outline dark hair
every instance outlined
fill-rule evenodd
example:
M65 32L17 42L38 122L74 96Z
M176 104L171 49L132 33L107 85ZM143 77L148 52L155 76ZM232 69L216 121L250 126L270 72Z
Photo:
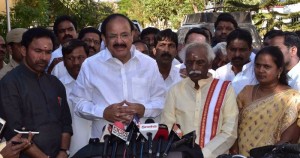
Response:
M211 44L212 40L213 36L212 38L212 34L211 30L205 27L199 27L204 30L208 33L209 37L208 41L209 39L209 44Z
M118 17L119 17L123 18L127 20L130 26L131 31L135 30L134 29L134 25L132 21L126 16L122 14L116 13L114 14L112 14L106 17L102 23L101 28L101 32L105 37L106 35L106 29L107 29L106 27L109 22L114 19Z
M195 28L197 27L190 29L187 33L185 37L184 41L186 44L189 35L193 33L200 34L204 36L205 36L207 44L208 42L209 44L209 36L205 30L201 28Z
M283 31L279 30L271 30L267 32L266 33L264 36L263 40L266 40L264 39L269 38L270 40L270 37L274 36L274 35L279 33L283 33Z
M246 42L247 42L247 43L250 49L252 46L252 38L251 34L248 30L237 28L239 29L236 29L229 34L226 41L227 42L227 46L225 47L228 47L233 40L238 39L242 40Z
M101 43L101 32L97 29L93 27L87 27L82 29L81 29L80 33L79 31L78 39L82 39L85 35L87 33L96 33L99 37Z
M258 52L255 57L255 63L260 55L266 54L271 56L273 60L274 63L276 64L277 68L282 68L283 71L282 72L280 75L279 82L280 83L284 85L288 85L286 73L286 69L285 66L283 53L281 51L277 46L267 46L258 51Z
M88 45L84 42L78 39L70 39L70 40L63 44L62 47L62 54L64 59L65 57L65 56L71 53L72 53L73 50L79 47L83 47L85 52L88 57L89 53L89 50Z
M159 41L164 41L162 40L168 39L175 43L177 49L178 45L178 38L177 34L170 29L167 29L163 30L159 32L155 35L154 42L155 47Z
M147 45L145 42L139 39L140 40L136 40L131 44L140 43Z
M53 48L54 50L55 44L55 36L52 31L49 30L45 28L39 27L35 28L28 29L26 32L25 31L22 37L21 45L22 45L27 49L30 44L33 40L33 39L38 38L44 38L42 37L50 38L52 42Z
M294 32L298 35L299 39L300 37L300 30L298 30Z
M284 45L289 48L294 46L297 47L297 55L300 59L300 38L296 33L292 32L287 32L289 31L283 32L284 31L279 31L275 33L274 33L268 37L270 38L268 39L271 39L279 36L284 37Z
M155 34L156 35L160 30L154 27L148 27L144 29L143 29L140 35L141 39L143 39L146 35L151 34Z
M61 15L63 16L60 16L56 18L54 23L53 30L56 36L57 34L58 36L58 26L61 22L65 21L69 21L73 24L76 31L77 31L77 24L75 20L70 16L66 15Z
M231 22L234 26L236 28L238 28L238 25L236 21L233 16L229 13L223 13L219 14L219 15L215 23L214 24L215 29L221 21Z

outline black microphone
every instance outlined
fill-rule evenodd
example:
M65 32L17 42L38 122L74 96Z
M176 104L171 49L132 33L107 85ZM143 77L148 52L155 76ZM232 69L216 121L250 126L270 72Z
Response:
M107 150L109 142L109 140L111 136L112 129L112 125L110 124L108 124L104 126L102 132L103 130L102 138L101 136L100 142L104 142L103 155L102 154L103 158L105 158L107 157Z
M140 134L137 139L138 142L141 142L140 149L140 158L144 157L143 156L143 151L144 145L146 141L146 138L142 135L144 134Z
M160 158L160 154L161 150L162 140L163 140L167 141L168 139L168 127L164 124L159 124L159 128L157 133L154 138L154 140L158 140L158 144L155 157L158 158Z
M196 134L195 130L183 136L182 139L173 143L172 146L173 149L178 147L184 144L191 144L190 147L193 148L194 148L195 144Z
M152 155L152 148L153 140L152 142L153 136L155 136L157 132L159 127L158 123L155 123L153 119L147 119L145 122L145 124L141 124L140 127L140 132L146 139L147 137L148 143L148 152L149 156Z
M167 146L162 156L163 156L163 158L167 157L168 154L170 150L171 146L173 142L181 139L182 137L182 131L180 129L180 125L176 124L174 124L171 131L169 135L169 140L167 144Z
M133 136L133 133L135 133L139 132L138 126L139 122L139 119L137 115L136 114L134 115L132 120L126 129L126 132L129 132L128 135L126 142L126 143L127 148L130 144L131 140Z
M119 122L115 122L113 126L112 127L112 136L115 136L112 139L112 149L111 158L116 158L117 150L119 142L120 141L122 140L125 141L127 140L128 134L129 133L125 132L123 123Z

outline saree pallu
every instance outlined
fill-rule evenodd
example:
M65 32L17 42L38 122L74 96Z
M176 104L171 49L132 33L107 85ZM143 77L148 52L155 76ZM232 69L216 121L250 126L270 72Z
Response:
M238 137L239 151L241 155L249 156L249 151L253 148L259 147L267 145L273 145L280 140L281 134L291 125L299 118L300 95L297 91L292 89L288 89L278 93L274 94L258 99L241 109L240 116L238 132ZM249 98L252 94L252 91L246 95L241 95ZM298 126L300 125L298 121Z

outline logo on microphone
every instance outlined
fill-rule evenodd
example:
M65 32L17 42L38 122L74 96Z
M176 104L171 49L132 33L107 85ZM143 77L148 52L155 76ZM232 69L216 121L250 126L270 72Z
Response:
M121 129L116 126L113 126L112 130L112 134L116 136L125 141L126 141L128 136L128 132L125 132L125 131Z
M147 129L158 128L158 124L142 124L141 123L140 130Z

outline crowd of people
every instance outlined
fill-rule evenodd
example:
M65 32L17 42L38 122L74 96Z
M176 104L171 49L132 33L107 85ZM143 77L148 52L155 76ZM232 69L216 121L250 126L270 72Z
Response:
M196 143L200 146L205 158L213 158L226 153L248 156L251 149L263 146L287 143L298 143L300 132L300 61L300 38L297 33L278 30L269 31L263 38L263 47L255 52L252 47L252 37L250 32L240 28L232 15L228 13L221 13L214 24L215 32L210 32L208 28L193 28L188 31L184 40L184 47L180 49L177 34L170 29L159 30L158 28L149 27L142 30L123 14L111 14L102 21L101 30L91 27L82 28L78 33L77 22L67 15L56 17L52 31L41 27L27 29L23 28L12 29L6 36L6 42L0 35L0 117L6 121L2 135L3 139L0 148L0 157L9 158L21 157L46 158L65 158L70 157L91 142L99 142L105 124L121 122L128 126L134 116L138 116L143 123L148 118L152 118L157 122L167 125L170 131L174 123L181 125L182 133L196 132ZM22 131L36 131L40 134L17 134L14 129ZM3 62L6 52L11 56L9 63Z

